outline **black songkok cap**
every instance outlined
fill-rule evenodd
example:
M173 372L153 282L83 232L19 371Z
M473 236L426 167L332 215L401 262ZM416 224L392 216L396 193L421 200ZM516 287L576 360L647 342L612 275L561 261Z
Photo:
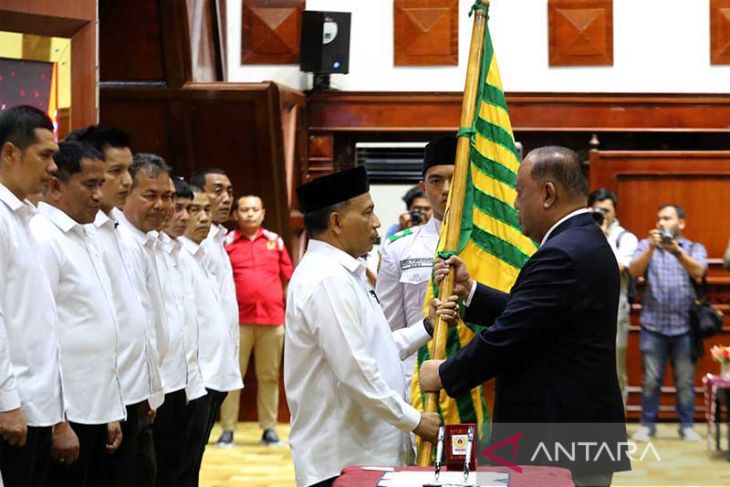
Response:
M369 184L366 166L357 166L357 167L320 177L296 189L301 211L306 214L346 201L369 191Z
M449 135L432 140L426 145L424 150L423 173L424 177L429 168L436 165L454 165L456 156L457 138L456 136Z

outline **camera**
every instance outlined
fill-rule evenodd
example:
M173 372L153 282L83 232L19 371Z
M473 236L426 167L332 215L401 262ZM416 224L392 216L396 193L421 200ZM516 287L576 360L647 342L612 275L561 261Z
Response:
M660 236L661 244L664 245L668 245L672 243L675 238L675 236L674 232L668 229L661 229L660 232Z
M414 210L409 211L410 219L411 217L411 222L413 226L419 225L424 222L424 217L423 213L419 210L418 209L414 209Z
M596 223L600 226L602 226L605 220L605 216L607 212L607 210L603 208L597 207L592 209L592 211L591 215Z

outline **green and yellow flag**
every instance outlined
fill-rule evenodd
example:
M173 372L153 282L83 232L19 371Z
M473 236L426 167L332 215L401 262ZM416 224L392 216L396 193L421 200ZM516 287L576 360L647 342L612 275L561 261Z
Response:
M456 253L464 260L472 277L485 285L508 293L522 266L536 249L536 244L521 233L517 212L513 205L516 196L515 183L520 160L515 145L501 80L488 28L485 33L474 122L472 127L460 128L458 135L470 138L470 156L467 186L463 199L456 201L450 195L438 250L441 255ZM476 423L479 427L479 438L489 434L490 419L484 398L482 386L459 398L449 398L443 390L439 397L439 412L445 424ZM446 345L446 356L451 357L474 337L479 327L461 321L457 327L449 328ZM445 249L443 244L448 223L449 210L454 205L464 205L458 249ZM413 406L423 412L426 395L420 391L418 376L421 363L433 355L433 341L420 350L412 387ZM427 312L430 300L438 293L434 285L430 285L424 306Z

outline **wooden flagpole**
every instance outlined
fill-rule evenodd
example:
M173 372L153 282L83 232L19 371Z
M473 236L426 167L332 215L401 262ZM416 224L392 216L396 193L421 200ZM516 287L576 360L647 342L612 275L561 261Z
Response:
M455 168L445 216L446 228L444 249L455 250L459 243L464 199L470 162L470 137L458 137ZM486 9L476 8L468 61L460 124L460 128L471 128L476 114L476 100L479 90L479 82L487 20ZM448 325L439 318L434 327L434 342L432 359L444 359ZM433 444L426 441L421 441L417 462L419 466L429 466L431 463ZM452 294L454 285L454 273L452 269L439 287L439 299L444 301ZM439 393L426 393L425 412L438 412ZM489 0L478 0L477 4L486 8L489 4Z

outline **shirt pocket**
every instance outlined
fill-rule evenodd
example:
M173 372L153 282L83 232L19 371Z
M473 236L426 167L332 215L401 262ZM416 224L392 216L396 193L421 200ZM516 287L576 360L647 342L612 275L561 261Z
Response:
M399 281L405 285L422 285L430 280L432 272L432 267L417 267L402 271Z

